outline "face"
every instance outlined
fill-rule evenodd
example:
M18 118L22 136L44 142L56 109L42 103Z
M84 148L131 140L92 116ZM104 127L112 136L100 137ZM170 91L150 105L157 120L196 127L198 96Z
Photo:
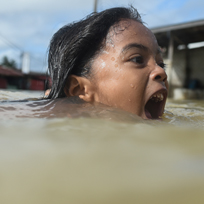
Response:
M164 70L164 65L160 50L154 35L151 32L151 31L141 24L133 20L123 20L117 25L111 28L107 37L105 47L101 53L97 56L92 65L92 70L93 76L91 81L95 87L95 101L114 107L116 107L140 116L145 119L159 119L163 113L166 100L168 87L167 80L167 76Z

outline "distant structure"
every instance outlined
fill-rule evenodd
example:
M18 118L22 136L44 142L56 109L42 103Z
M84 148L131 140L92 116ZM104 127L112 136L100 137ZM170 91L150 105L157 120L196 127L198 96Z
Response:
M30 71L30 58L29 53L25 52L23 52L22 55L22 68L21 68L23 73L26 74L28 74Z
M27 73L23 73L23 72L24 71L13 68L11 68L4 66L0 66L0 89L12 89L31 90L39 90L44 91L44 90L49 88L48 84L52 84L51 83L50 77L47 76L47 74L43 73L32 72L27 72L27 69L26 70Z
M189 22L180 24L160 27L151 29L157 38L158 42L161 47L164 54L165 62L167 65L167 71L170 89L169 96L175 99L204 99L204 20L199 20L197 21Z

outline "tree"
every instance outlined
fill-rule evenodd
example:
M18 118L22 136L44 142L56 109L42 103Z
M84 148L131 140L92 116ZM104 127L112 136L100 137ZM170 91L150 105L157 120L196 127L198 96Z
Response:
M13 68L16 68L17 66L17 62L16 64L15 60L10 59L9 60L7 56L5 56L2 58L1 65L2 65Z

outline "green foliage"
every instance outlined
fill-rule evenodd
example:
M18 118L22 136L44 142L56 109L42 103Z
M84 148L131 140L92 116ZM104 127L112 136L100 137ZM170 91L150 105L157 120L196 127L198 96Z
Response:
M5 56L2 58L1 65L13 68L16 68L17 66L17 62L16 64L15 60L10 59L9 60L7 56Z

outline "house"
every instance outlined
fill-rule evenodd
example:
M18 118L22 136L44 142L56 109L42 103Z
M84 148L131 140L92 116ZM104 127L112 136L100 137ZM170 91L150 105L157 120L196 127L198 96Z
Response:
M175 99L193 99L191 98L200 99L204 99L204 50L204 20L195 21L179 24L160 27L155 28L151 29L155 35L159 44L161 47L164 54L165 63L167 64L167 72L169 84L170 91L169 96Z
M13 89L32 90L42 90L42 91L46 89L47 80L50 81L50 78L44 73L30 72L26 74L24 73L20 70L13 68L6 67L4 66L0 66L0 89Z

